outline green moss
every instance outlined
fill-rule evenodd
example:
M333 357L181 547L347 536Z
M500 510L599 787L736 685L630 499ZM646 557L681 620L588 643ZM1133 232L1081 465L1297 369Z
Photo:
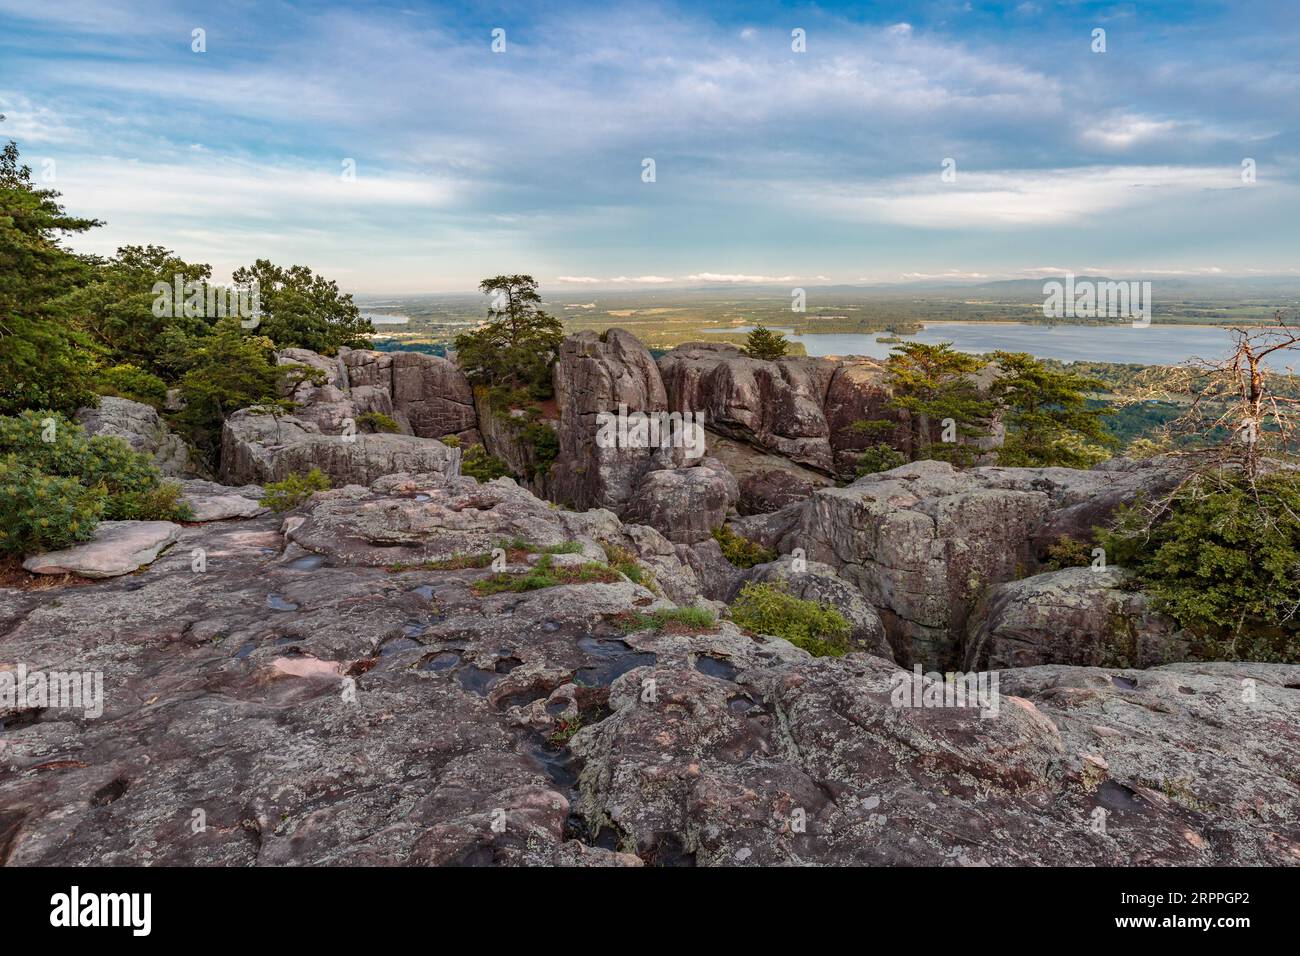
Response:
M731 619L739 626L755 633L779 636L817 656L841 656L850 650L851 624L838 610L814 601L799 599L790 594L782 583L751 583L745 585L731 607Z

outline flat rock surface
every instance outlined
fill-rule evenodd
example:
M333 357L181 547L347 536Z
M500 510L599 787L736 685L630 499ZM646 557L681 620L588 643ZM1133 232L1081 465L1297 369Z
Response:
M273 864L664 865L847 864L1300 865L1300 800L1294 755L1300 751L1300 666L1248 664L1174 665L1143 671L1053 665L1002 672L995 714L960 706L916 706L910 692L943 687L866 653L816 660L779 638L743 633L728 621L702 631L656 630L638 615L672 607L666 596L626 579L482 595L475 588L493 569L421 563L518 535L600 549L606 537L668 564L673 548L647 528L633 533L608 512L570 513L525 498L514 484L422 475L325 492L294 514L181 527L175 547L132 577L38 591L0 590L0 670L102 674L102 715L41 700L0 710L0 863L15 865L114 864ZM196 571L188 555L205 551L206 570ZM538 556L509 562L521 574Z
M106 578L128 574L155 560L161 551L176 541L181 530L179 525L165 521L108 521L100 523L93 540L57 551L31 556L22 565L29 572L40 574L73 574L88 578Z

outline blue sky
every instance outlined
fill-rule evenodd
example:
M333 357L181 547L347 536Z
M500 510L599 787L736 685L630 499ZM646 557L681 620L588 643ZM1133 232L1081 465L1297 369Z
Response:
M758 280L788 284L895 282L917 277L998 278L1067 270L1128 276L1300 273L1300 58L1300 18L1294 0L1244 3L1027 3L547 4L156 3L119 0L0 0L0 136L15 139L39 177L49 172L70 210L108 221L75 248L108 254L124 243L163 243L190 260L211 262L218 279L256 257L309 265L358 292L468 291L484 275L529 271L548 289L627 288ZM206 30L206 53L191 51L194 29ZM1242 160L1255 160L1256 182L1242 183ZM806 52L791 51L793 29L806 31ZM1106 52L1091 51L1093 30L1106 30ZM656 182L642 182L643 159L654 158ZM492 30L505 30L505 52L492 52ZM956 161L956 182L941 177L947 158Z

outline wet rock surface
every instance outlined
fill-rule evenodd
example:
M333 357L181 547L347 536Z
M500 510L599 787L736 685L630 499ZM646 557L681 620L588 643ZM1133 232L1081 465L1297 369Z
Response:
M493 568L423 562L479 552L504 538L528 538L527 554L509 551L507 574L535 567L544 545L577 541L582 553L556 557L601 560L609 541L675 568L679 603L688 601L692 576L660 535L623 526L610 512L572 513L532 498L508 480L488 483L434 474L400 476L320 494L296 513L184 526L173 547L135 575L40 591L0 590L0 670L102 672L103 716L51 706L0 709L0 861L11 865L106 864L754 865L759 864L1300 864L1300 805L1293 756L1300 748L1300 667L1240 664L1174 665L1141 671L1051 665L1003 672L995 717L972 707L897 706L895 688L916 679L878 656L813 659L781 639L743 634L727 621L711 629L654 628L634 616L673 607L667 596L625 578L488 594L474 590ZM207 570L196 572L189 556L200 547Z

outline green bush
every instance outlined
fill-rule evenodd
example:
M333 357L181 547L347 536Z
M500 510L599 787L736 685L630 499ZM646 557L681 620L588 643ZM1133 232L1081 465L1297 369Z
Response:
M489 454L482 444L474 444L464 452L461 464L461 474L472 477L481 482L485 482L496 478L510 476L511 472L503 460L497 457Z
M330 479L314 466L305 476L297 473L291 473L283 481L269 483L264 486L264 495L260 502L278 513L293 509L309 499L317 492L327 490L331 487Z
M21 462L15 454L0 456L0 553L24 554L60 549L91 538L104 510L106 495L100 487L88 488L74 478L51 476Z
M731 609L732 620L739 626L753 632L782 637L815 656L841 656L850 650L851 624L838 610L814 601L799 599L788 593L783 583L750 583L743 586Z
M120 397L148 404L159 409L165 404L167 388L166 383L159 377L135 365L129 364L121 364L99 370L96 376L96 391L100 394Z
M461 441L460 437L454 434L449 434L437 439L444 445L451 448L459 448L461 445Z
M384 413L371 411L358 415L355 420L355 424L360 428L368 428L377 433L400 433L400 426L396 420Z
M81 427L60 414L47 411L27 411L15 416L0 416L0 459L4 482L0 488L0 551L11 553L54 550L92 537L99 520L187 520L193 514L180 499L180 485L164 482L150 459L134 451L121 439L105 436L87 436Z
M1195 656L1205 659L1300 663L1300 519L1300 473L1280 472L1258 478L1253 489L1243 477L1195 476L1177 492L1153 524L1140 504L1122 513L1113 529L1103 533L1100 540L1112 560L1136 573L1138 584L1154 598L1155 608L1171 616L1196 639Z
M767 563L776 559L776 553L740 535L724 524L721 528L715 529L711 535L719 544L726 559L737 568L748 569L758 564Z
M879 443L862 451L856 460L856 475L859 477L891 470L907 463L907 459L904 455L885 443Z
M1048 546L1043 570L1050 571L1057 571L1069 568L1091 566L1093 559L1092 551L1093 547L1090 543L1061 534L1053 543Z

